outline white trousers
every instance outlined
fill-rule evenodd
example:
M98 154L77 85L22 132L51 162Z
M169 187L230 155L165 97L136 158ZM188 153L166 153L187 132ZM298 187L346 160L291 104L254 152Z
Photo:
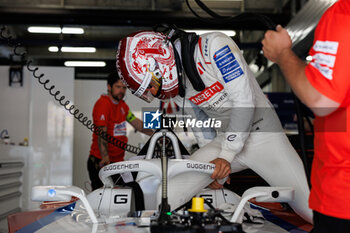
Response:
M252 133L247 140L243 149L235 158L231 164L232 173L244 170L250 168L264 179L270 186L293 187L295 190L295 200L289 203L295 212L310 223L312 223L312 211L308 207L309 190L303 164L299 156L291 145L288 139L284 133L265 133L260 132L258 133ZM169 180L168 189L168 199L172 210L188 201L213 181L209 175L200 173L191 173L182 174ZM209 162L218 157L221 149L221 143L224 139L219 136L211 142L198 150L191 156L191 159L202 162ZM160 190L158 190L158 200L160 200Z

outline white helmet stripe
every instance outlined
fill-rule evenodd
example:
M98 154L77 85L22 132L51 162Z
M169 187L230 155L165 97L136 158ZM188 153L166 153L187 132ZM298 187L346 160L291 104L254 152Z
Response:
M150 72L146 72L146 74L140 86L139 87L133 94L139 97L143 95L144 91L145 92L149 85L152 79L152 74Z

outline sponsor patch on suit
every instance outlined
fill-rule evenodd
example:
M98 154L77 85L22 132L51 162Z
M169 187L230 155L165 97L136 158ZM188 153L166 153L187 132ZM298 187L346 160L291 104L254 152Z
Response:
M214 53L214 60L218 68L223 76L225 83L227 83L243 75L244 73L235 57L231 51L228 45L225 46Z

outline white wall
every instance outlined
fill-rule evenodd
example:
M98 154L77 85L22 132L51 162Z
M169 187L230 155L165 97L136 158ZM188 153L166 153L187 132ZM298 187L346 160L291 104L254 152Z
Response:
M29 104L30 84L30 78L25 72L23 79L23 84L22 88L19 84L14 84L13 86L9 86L9 66L0 66L0 129L0 133L3 129L7 129L12 142L16 143L23 142L24 137L29 137Z
M60 105L54 99L42 85L38 83L36 79L32 78L31 83L29 124L30 128L29 145L31 146L33 158L32 157L33 169L31 169L33 182L34 185L72 185L73 137L73 128L74 120L73 116ZM55 91L59 91L62 93L59 96L63 95L74 104L74 69L62 67L40 67L39 72L45 74L44 79L50 79L50 85L55 85Z
M0 129L7 129L13 142L22 142L25 137L29 137L28 158L26 166L27 172L25 181L29 188L33 185L66 185L73 184L88 191L85 187L89 188L89 180L86 165L91 143L91 132L83 126L61 107L52 98L24 67L24 87L8 87L8 67L0 67ZM100 95L107 92L107 84L105 80L100 81L86 80L74 80L74 69L61 67L40 67L39 73L45 73L45 78L51 79L50 83L56 86L55 90L59 90L70 100L87 116L91 119L93 105ZM137 98L128 91L125 99L130 108L136 116L142 119L142 107L158 107L160 101L156 100L149 104ZM129 144L137 146L146 142L149 137L139 132L135 133L133 128L129 124L127 128ZM24 209L37 207L30 200L30 196L26 196ZM126 159L134 155L126 152ZM70 129L74 126L74 135Z
M88 192L90 191L90 182L87 170L87 160L89 153L92 140L92 136L91 132L75 119L74 130L74 150L73 173L73 185L78 186ZM92 110L95 103L102 93L107 93L107 80L75 80L75 104L79 110L92 120ZM124 99L134 114L142 120L142 107L159 107L159 101L155 100L150 104L147 103L134 96L128 90L125 99ZM148 140L149 136L143 134L139 132L135 133L133 128L129 123L127 126L127 133L129 144L137 146L144 143ZM132 153L126 152L126 159L134 155Z
M92 132L76 120L75 119L74 130L74 147L73 170L73 185L77 186L84 189L86 191L90 190L89 179L87 169L87 161L89 153L92 140ZM106 81L94 80L75 80L75 104L80 111L92 121L92 110L96 100L100 97L101 93L106 93Z
M40 204L31 202L31 198L29 194L32 186L37 185L72 185L73 126L74 120L72 116L60 106L38 82L25 67L23 71L24 81L24 87L15 86L13 87L8 87L8 67L0 67L0 102L1 106L0 111L0 125L1 129L6 128L9 132L12 141L16 143L23 141L24 137L29 137L29 146L25 155L17 155L25 158L25 165L23 178L26 188L23 193L29 195L24 195L22 208L25 210L35 208ZM40 67L38 74L44 73L46 78L51 79L50 83L56 86L55 90L60 90L68 99L73 101L74 83L74 69L61 67ZM4 159L10 155L7 154L1 154L0 159ZM10 148L15 146L7 145Z

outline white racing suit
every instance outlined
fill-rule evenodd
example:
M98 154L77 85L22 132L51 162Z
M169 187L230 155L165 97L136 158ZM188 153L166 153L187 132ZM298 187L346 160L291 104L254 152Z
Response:
M246 63L239 49L232 39L221 33L211 33L201 35L195 49L194 58L198 71L207 89L200 92L195 91L187 77L184 84L186 92L184 99L176 96L175 101L179 106L183 106L186 114L190 114L194 118L204 120L208 118L214 118L222 123L220 129L192 128L201 148L192 155L191 159L203 162L209 162L217 158L222 158L231 163L232 172L237 172L249 168L256 172L272 186L286 186L295 188L295 200L289 203L296 213L308 221L312 223L312 212L308 207L309 190L302 162L285 135L278 118L270 103L260 88L253 74ZM190 199L213 181L207 174L182 174L169 181L168 190L169 200L172 210ZM178 51L181 44L175 41L175 46Z

